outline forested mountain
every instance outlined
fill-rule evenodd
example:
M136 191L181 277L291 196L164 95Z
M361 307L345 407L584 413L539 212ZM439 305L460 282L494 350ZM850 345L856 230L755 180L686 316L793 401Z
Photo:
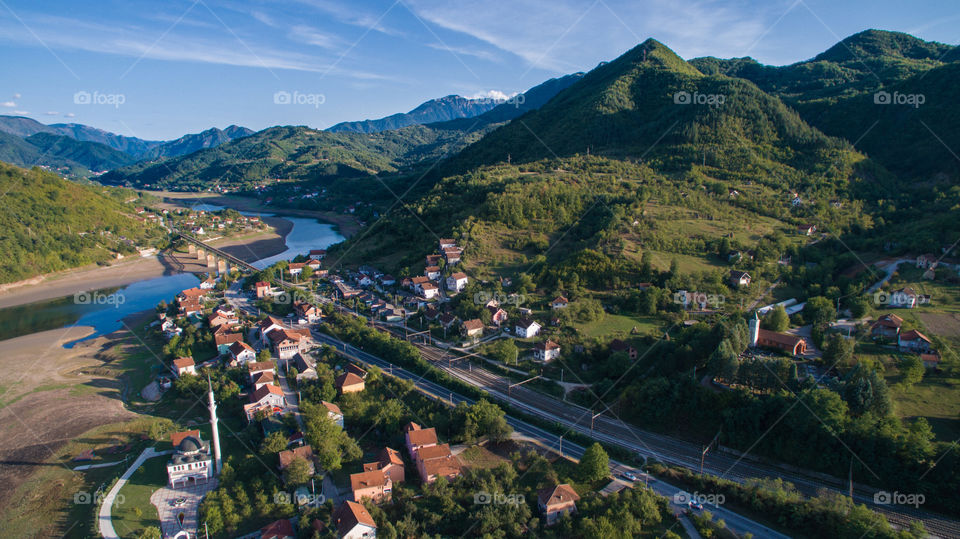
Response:
M118 253L135 254L137 245L146 245L161 238L164 232L158 226L146 225L137 219L132 207L121 201L137 195L132 192L113 192L110 188L82 185L62 179L54 174L39 169L27 170L0 163L0 192L5 193L0 208L0 228L6 232L0 235L0 252L5 253L0 262L0 282L16 281L39 274L110 260Z
M905 179L924 180L960 177L960 165L947 146L936 141L957 140L959 112L956 79L960 54L957 47L924 41L904 33L868 30L849 37L812 59L781 67L763 65L750 58L729 59L699 58L689 62L705 73L725 75L749 80L765 91L778 96L798 112L804 120L827 134L855 142L857 148Z
M101 171L135 162L134 158L101 144L89 142L81 142L65 136L42 132L23 138L0 131L0 161L29 168L35 166L44 166L56 169L65 174L80 176L90 175L90 171Z
M348 122L341 122L327 129L328 132L338 132L374 133L386 130L393 130L412 125L419 125L462 118L472 118L490 110L497 106L498 102L491 99L471 99L456 95L449 95L444 97L427 101L406 113L398 113L380 119Z
M387 172L426 160L434 160L454 152L481 136L483 131L467 134L457 130L432 129L424 126L411 126L398 130L369 134L319 131L302 126L283 126L270 128L217 147L170 159L144 162L110 172L100 178L101 182L112 184L128 184L144 187L183 190L203 189L216 186L234 189L247 188L264 183L269 179L315 180L358 177Z
M225 129L212 128L196 134L188 134L178 139L166 142L154 147L140 156L144 159L155 159L159 157L173 157L188 154L203 149L216 147L224 143L253 134L253 130L232 124Z

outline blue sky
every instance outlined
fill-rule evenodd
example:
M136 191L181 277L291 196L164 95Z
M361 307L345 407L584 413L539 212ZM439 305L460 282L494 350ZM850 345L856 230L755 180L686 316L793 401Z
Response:
M22 114L46 123L76 122L147 139L169 139L208 128L239 124L255 129L287 124L324 128L340 121L374 118L410 109L428 99L452 93L467 96L513 94L555 76L591 68L626 51L648 37L655 37L685 58L750 56L769 64L786 64L812 57L848 35L870 28L896 30L951 44L960 44L960 5L954 0L919 1L909 5L891 0L736 0L732 1L562 0L463 1L451 0L342 1L338 0L104 0L93 2L54 0L0 0L0 51L4 73L0 86L0 114ZM275 95L287 91L291 104Z

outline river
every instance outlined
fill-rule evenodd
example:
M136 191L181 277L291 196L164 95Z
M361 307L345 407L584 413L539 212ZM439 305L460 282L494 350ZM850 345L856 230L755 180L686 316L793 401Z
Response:
M186 273L147 279L123 286L103 289L38 302L0 309L0 341L37 332L73 326L91 326L95 331L84 340L113 332L122 328L122 319L131 314L150 309L163 300L170 302L180 290L199 285L200 279L195 274ZM292 258L299 254L305 254L311 249L323 249L344 240L332 224L322 223L310 218L292 217L276 214L293 223L293 227L284 240L287 248L284 252L253 262L254 267L264 268L277 261ZM205 204L191 207L208 211L223 210L222 206ZM74 341L64 346L69 347L80 341ZM269 215L245 213L249 215Z

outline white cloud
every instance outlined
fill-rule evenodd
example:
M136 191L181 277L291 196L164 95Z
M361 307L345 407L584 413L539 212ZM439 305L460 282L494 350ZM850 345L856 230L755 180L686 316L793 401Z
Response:
M50 116L55 116L60 114L59 112L53 111L49 111L45 112L45 115Z
M331 50L340 49L344 46L343 42L339 37L332 34L322 32L316 29L303 25L297 25L290 29L289 37L295 41Z
M485 92L480 92L473 95L468 98L471 99L489 99L499 101L504 101L518 94L516 92L509 94L503 92L498 90L489 90Z
M15 110L11 113L18 115L26 115L30 113L28 111L20 110Z
M9 108L12 108L17 106L15 102L11 101L8 101L0 103L0 107L1 106Z
M16 93L14 94L13 95L13 99L19 99L21 98L21 94L20 93Z
M771 17L764 10L756 7L739 9L717 0L669 3L652 0L600 0L590 3L572 0L492 0L480 6L465 0L406 0L405 4L419 17L444 29L473 37L524 59L530 66L558 72L568 72L594 67L599 61L611 59L650 37L654 37L686 58L709 54L721 56L743 55L769 26Z
M65 113L64 116L66 118L74 118L75 116L75 114L73 113Z

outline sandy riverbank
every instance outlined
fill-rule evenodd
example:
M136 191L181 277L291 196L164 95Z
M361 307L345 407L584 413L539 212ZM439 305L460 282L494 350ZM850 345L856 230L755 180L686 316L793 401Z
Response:
M8 307L67 296L79 292L127 285L138 281L185 272L204 273L208 271L206 265L185 254L167 252L157 256L124 260L106 267L92 266L39 276L29 280L0 286L0 308ZM217 247L243 260L250 262L278 254L286 250L285 239L294 226L291 221L277 217L263 219L273 230L242 237L221 239L211 242Z
M324 211L283 208L262 205L258 199L238 196L162 191L143 191L152 195L161 197L166 201L183 206L188 206L192 203L205 203L225 206L240 211L267 213L274 213L291 216L315 218L323 222L333 224L341 235L348 238L355 234L361 227L356 218L350 215Z

